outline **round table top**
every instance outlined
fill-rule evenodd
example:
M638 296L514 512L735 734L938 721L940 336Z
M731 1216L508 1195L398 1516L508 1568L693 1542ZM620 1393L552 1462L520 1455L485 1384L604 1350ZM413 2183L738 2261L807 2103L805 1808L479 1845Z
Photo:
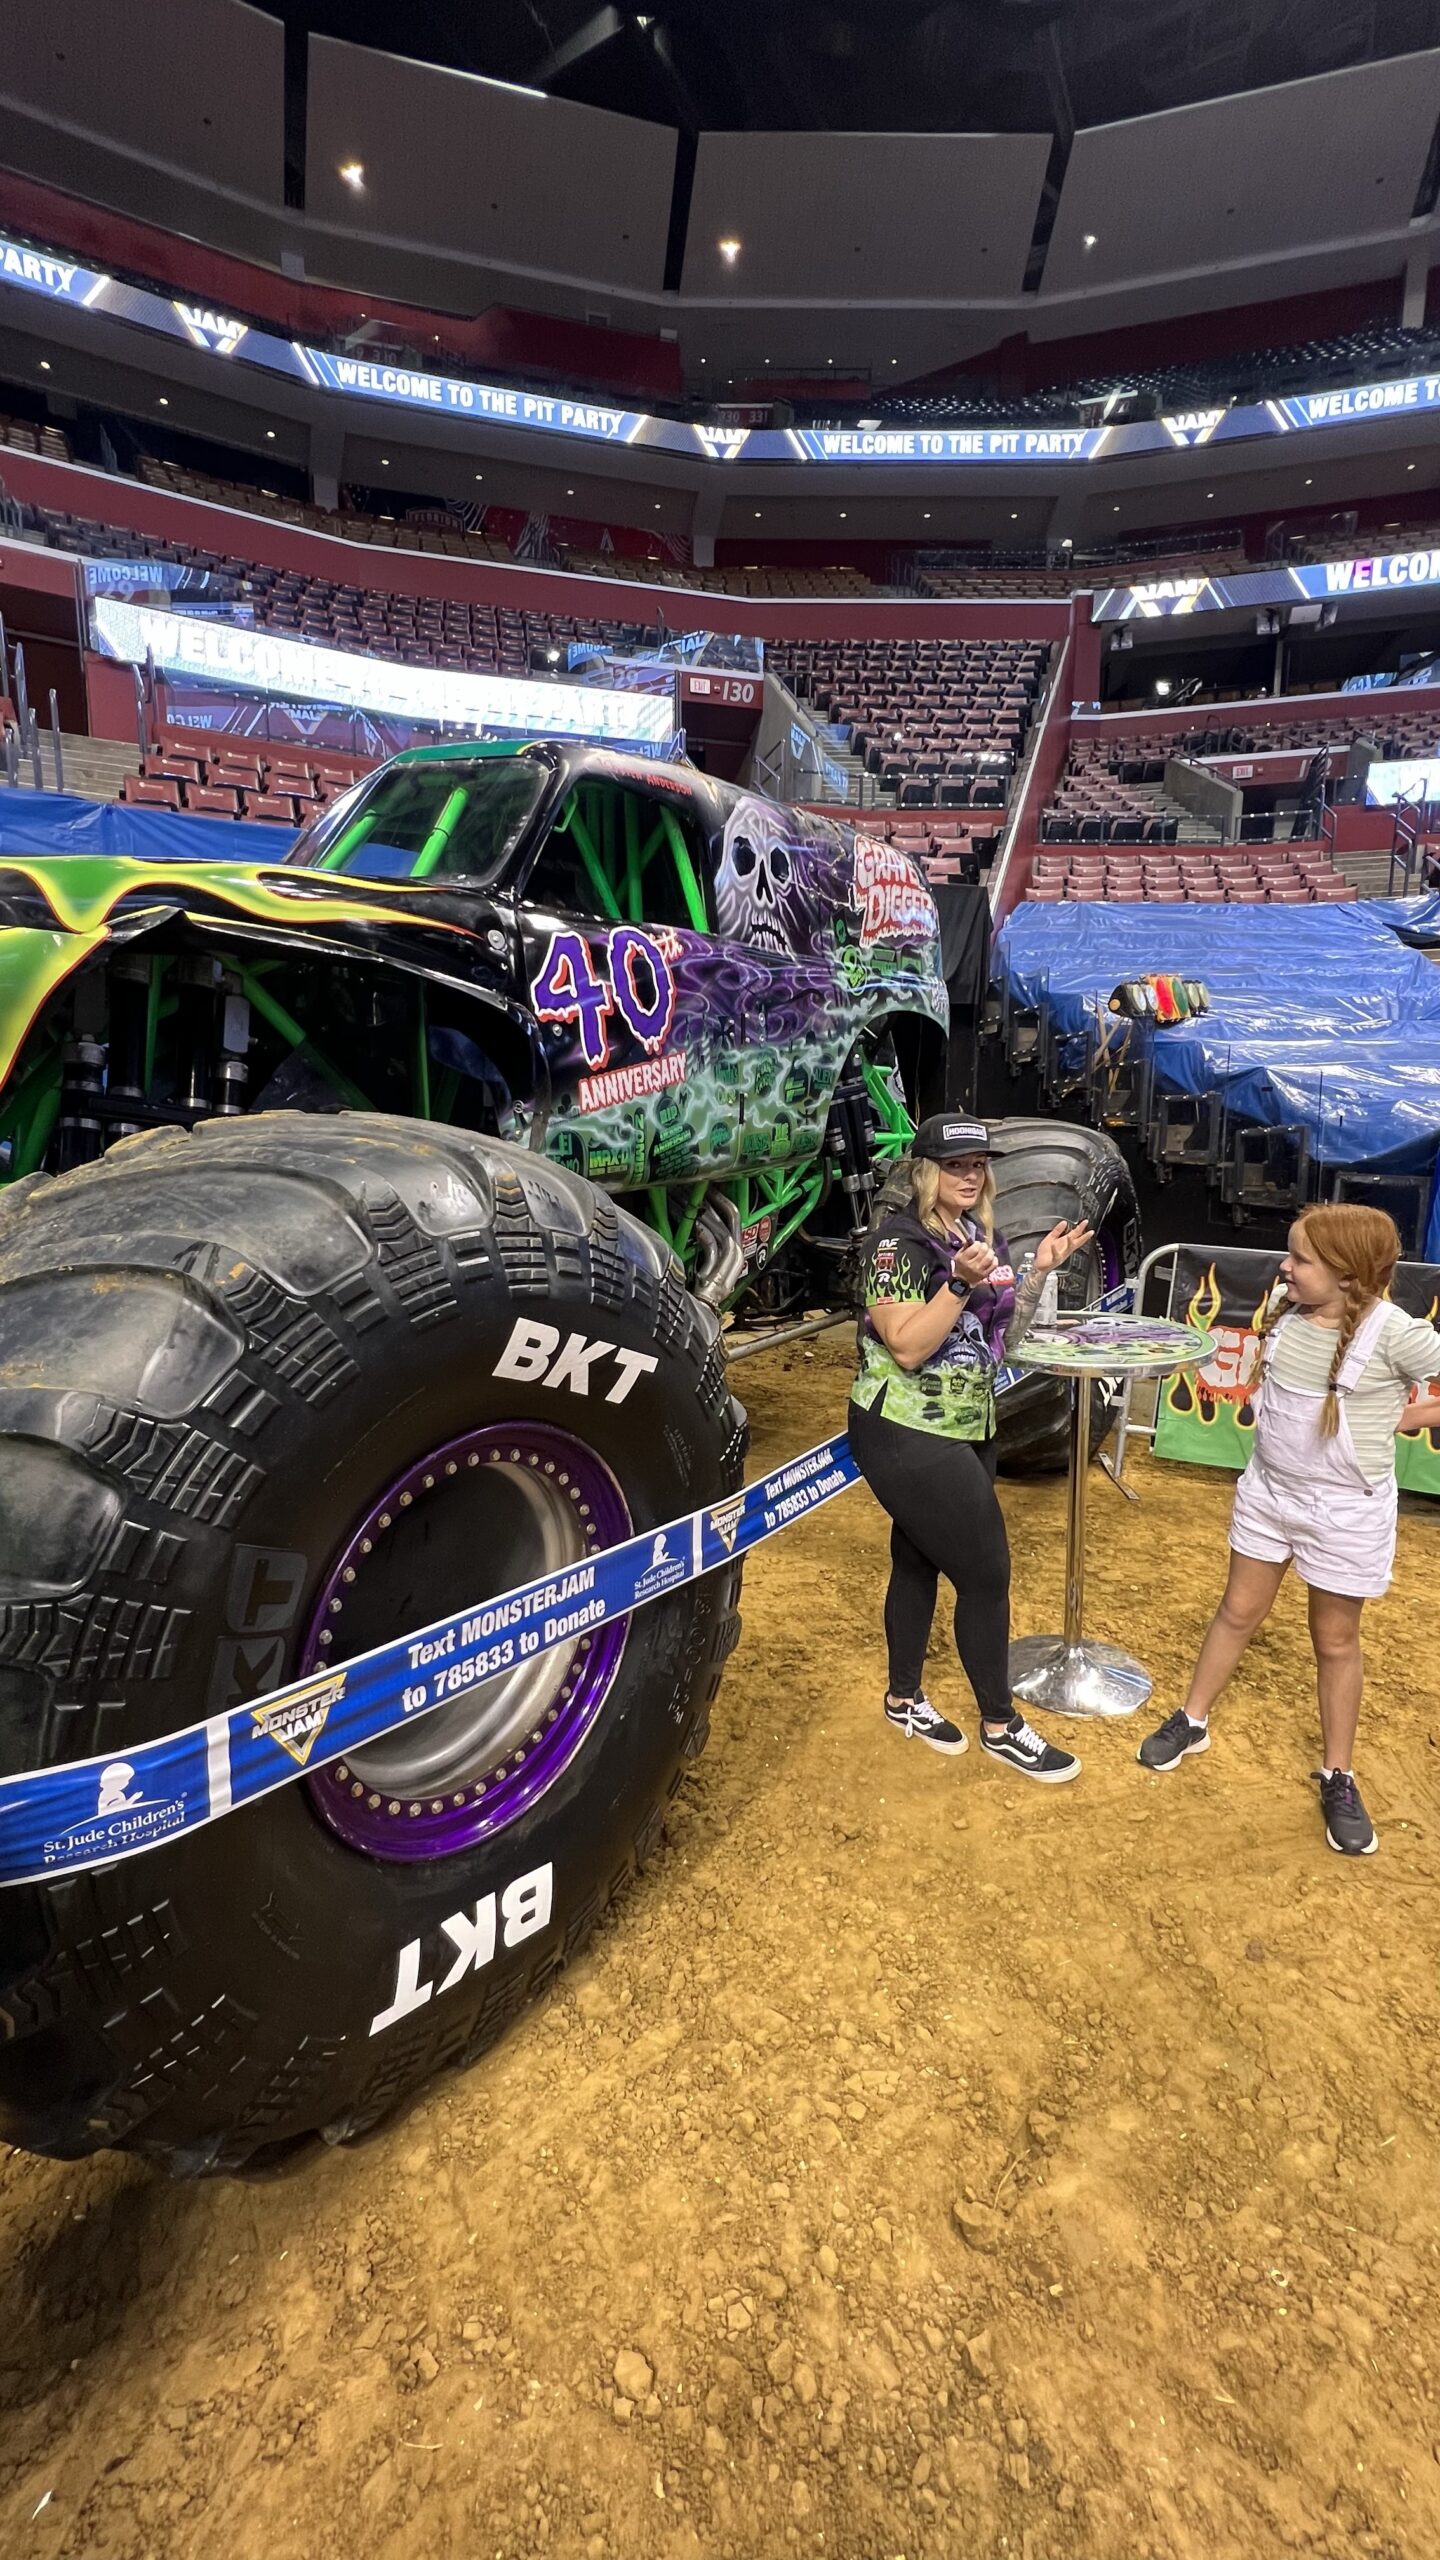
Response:
M1175 1321L1127 1314L1096 1312L1036 1325L1010 1355L1019 1366L1065 1375L1102 1374L1168 1375L1181 1368L1202 1365L1216 1347L1213 1334Z

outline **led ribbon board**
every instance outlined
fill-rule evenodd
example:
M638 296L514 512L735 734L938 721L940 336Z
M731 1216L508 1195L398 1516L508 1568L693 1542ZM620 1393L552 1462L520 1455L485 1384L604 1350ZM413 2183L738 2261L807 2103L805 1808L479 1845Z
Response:
M174 299L122 282L53 253L0 238L0 293L4 288L104 314L198 350L219 362L264 370L340 398L574 440L653 448L723 467L737 460L844 466L1080 463L1335 427L1353 427L1440 407L1440 374L1100 427L1026 425L793 429L726 427L656 417L602 403L518 390L369 358L345 356L273 335L196 300Z
M76 1762L0 1778L0 1885L34 1882L111 1864L203 1828L237 1808L413 1722L510 1666L519 1655L537 1655L710 1573L782 1530L859 1480L846 1438L818 1445L744 1491L491 1599L163 1739Z
M1197 613L1359 597L1370 593L1397 594L1440 585L1440 548L1425 547L1414 551L1274 568L1217 577L1174 575L1096 592L1091 617L1096 622L1167 618Z
M370 656L317 646L261 629L246 629L101 596L90 605L92 644L105 657L142 666L149 657L163 672L226 686L476 732L487 729L660 746L672 738L675 722L672 690L657 695L410 666Z

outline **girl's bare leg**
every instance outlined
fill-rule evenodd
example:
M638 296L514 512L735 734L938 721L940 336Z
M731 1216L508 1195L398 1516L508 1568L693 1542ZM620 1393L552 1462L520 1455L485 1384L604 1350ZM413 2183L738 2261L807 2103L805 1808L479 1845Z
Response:
M1251 1640L1269 1614L1289 1566L1242 1556L1232 1550L1227 1587L1200 1649L1183 1707L1188 1717L1197 1724L1206 1721L1213 1706L1231 1678Z
M1350 1771L1363 1687L1363 1661L1359 1639L1363 1600L1311 1587L1308 1596L1309 1629L1316 1660L1317 1686L1325 1768Z

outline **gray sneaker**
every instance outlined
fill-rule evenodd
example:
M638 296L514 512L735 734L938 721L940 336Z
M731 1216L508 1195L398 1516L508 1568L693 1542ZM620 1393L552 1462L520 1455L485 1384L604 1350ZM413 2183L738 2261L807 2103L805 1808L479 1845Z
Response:
M1351 1773L1337 1770L1326 1774L1320 1771L1313 1773L1318 1781L1328 1844L1338 1853L1349 1856L1368 1856L1374 1854L1378 1845L1375 1832Z
M1181 1707L1174 1711L1140 1746L1137 1757L1141 1765L1154 1772L1167 1772L1179 1766L1184 1757L1204 1752L1209 1746L1208 1724L1195 1724Z

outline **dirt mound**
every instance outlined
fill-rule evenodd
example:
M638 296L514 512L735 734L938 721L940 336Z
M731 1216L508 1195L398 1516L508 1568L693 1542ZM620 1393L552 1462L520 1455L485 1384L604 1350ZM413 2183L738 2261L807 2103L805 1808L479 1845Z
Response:
M0 2161L0 2549L92 2560L289 2560L747 2559L785 2548L863 2560L1267 2560L1276 2551L1426 2560L1440 2547L1440 2422L1430 2375L1435 2327L1437 1703L1415 1668L1437 1549L1429 1510L1406 1514L1395 1594L1374 1616L1360 1770L1383 1840L1376 1860L1344 1864L1326 1850L1307 1776L1316 1745L1301 1594L1286 1594L1204 1759L1163 1780L1135 1767L1136 1726L1063 1728L1087 1766L1065 1791L901 1743L879 1719L884 1521L859 1490L762 1551L747 1573L745 1638L722 1689L713 1744L677 1803L668 1846L584 1959L486 2065L439 2084L382 2135L265 2184L169 2187L135 2164ZM1167 1705L1221 1580L1228 1483L1140 1460L1138 1509L1095 1480L1090 1624L1148 1659ZM844 1336L746 1370L760 1464L793 1453L840 1422L847 1371ZM1053 1626L1061 1609L1062 1485L1008 1486L1020 1631ZM958 1709L960 1676L937 1644L931 1690Z

